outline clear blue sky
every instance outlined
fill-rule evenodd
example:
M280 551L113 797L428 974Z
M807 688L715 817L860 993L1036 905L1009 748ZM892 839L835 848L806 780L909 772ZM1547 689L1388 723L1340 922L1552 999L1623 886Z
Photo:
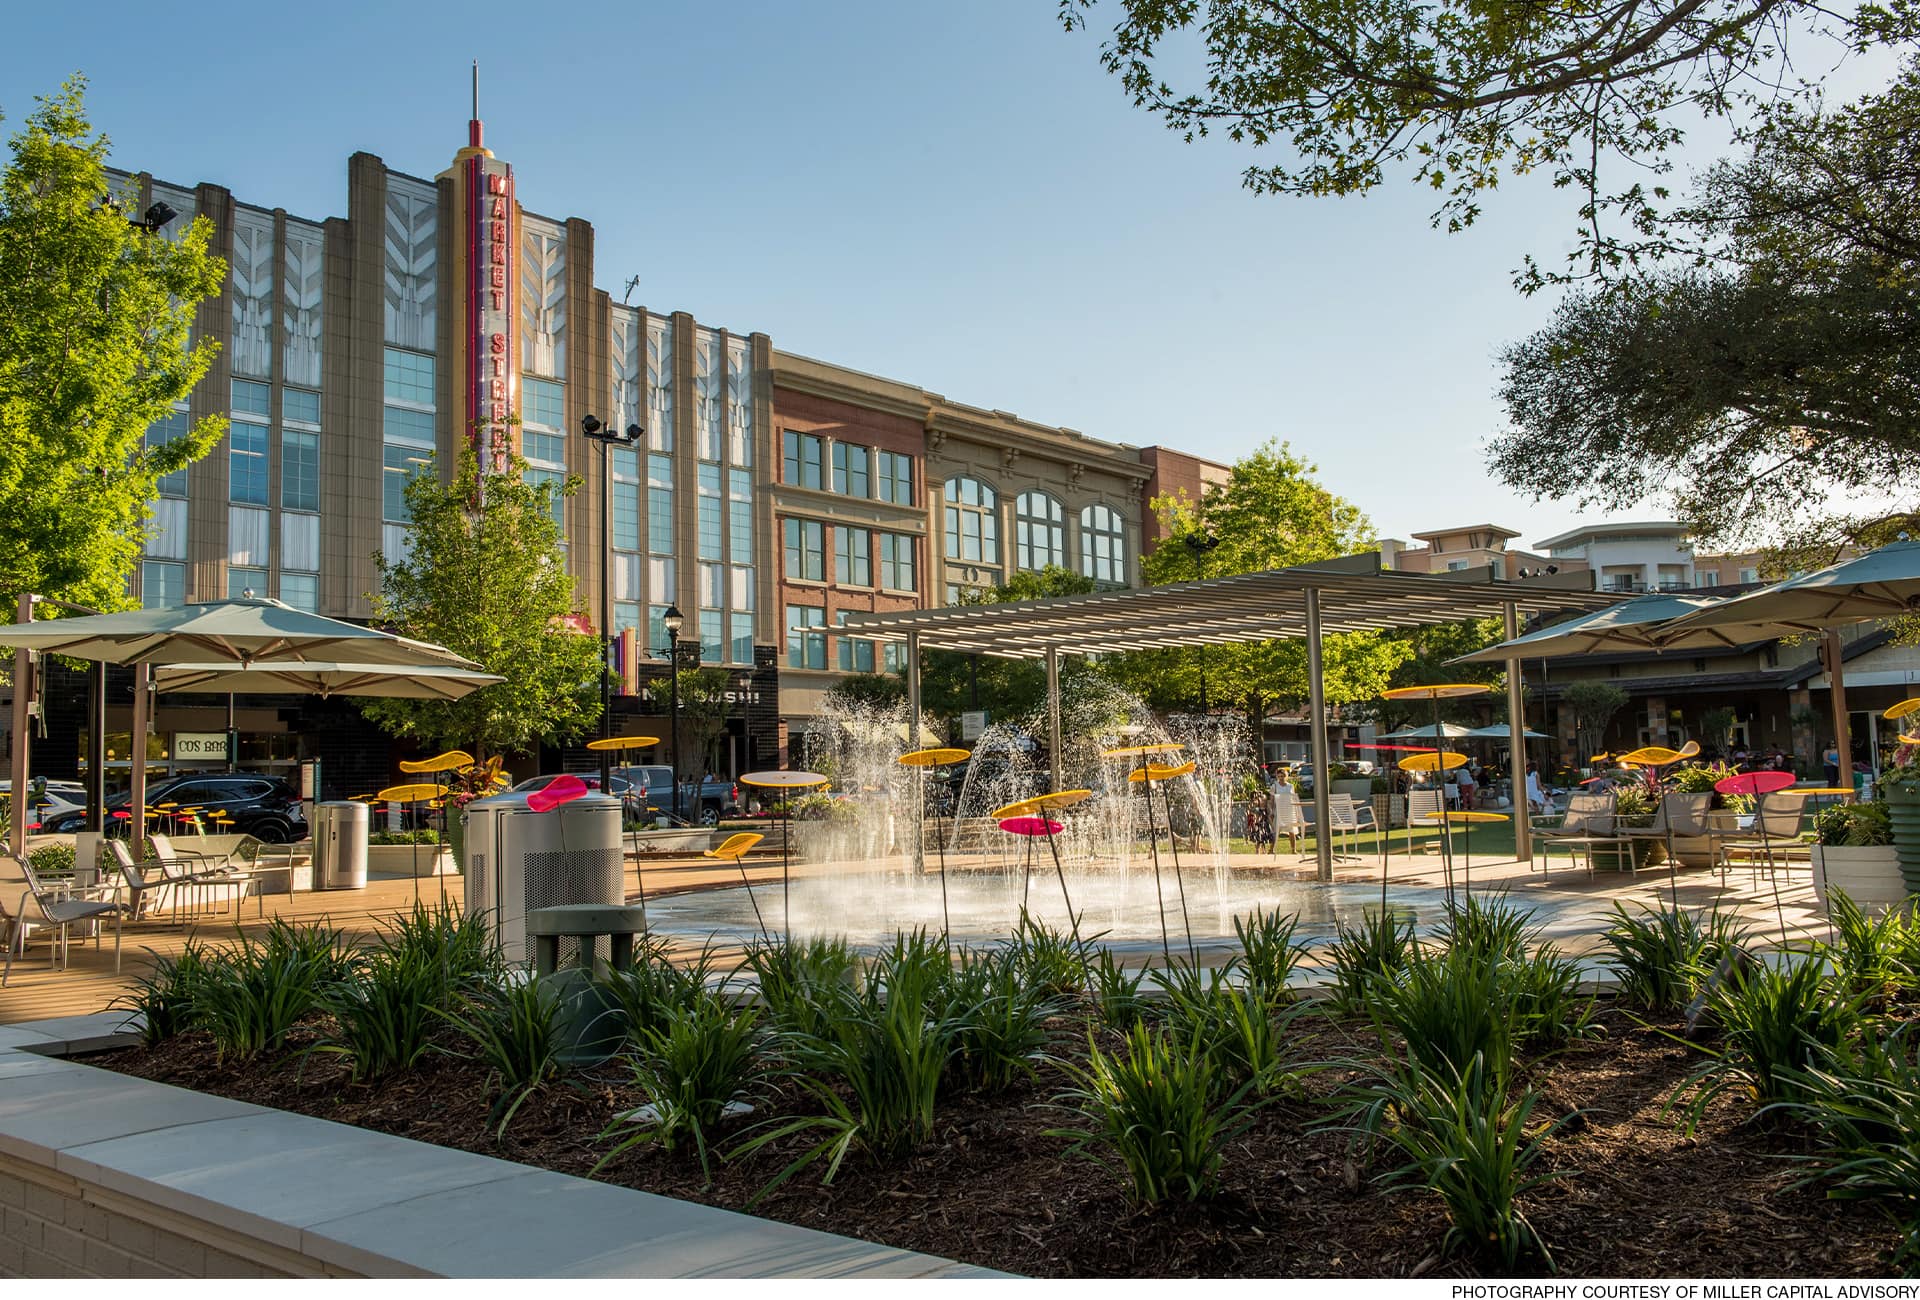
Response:
M85 71L93 120L112 137L115 164L182 183L221 182L243 199L313 217L345 214L347 155L365 149L399 169L432 176L464 141L470 60L480 58L488 145L516 168L523 203L550 216L583 216L597 227L597 281L617 296L627 276L642 277L635 300L737 330L766 330L778 346L1116 441L1165 444L1227 462L1274 435L1291 441L1387 535L1483 520L1521 529L1528 544L1578 520L1570 504L1526 502L1487 478L1481 445L1501 424L1494 392L1498 348L1546 322L1550 302L1517 296L1508 279L1526 251L1557 261L1573 227L1573 200L1538 180L1501 191L1473 231L1453 237L1428 228L1429 196L1402 182L1361 201L1258 198L1238 186L1250 154L1223 143L1186 144L1128 101L1097 60L1099 31L1063 34L1051 0L685 4L230 4L222 0L176 9L111 0L108 4L18 6L0 50L0 105L12 125L68 72Z

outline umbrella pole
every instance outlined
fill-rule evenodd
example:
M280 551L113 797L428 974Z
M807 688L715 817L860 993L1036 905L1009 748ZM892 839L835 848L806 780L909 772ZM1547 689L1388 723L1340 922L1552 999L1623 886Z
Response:
M1656 790L1660 801L1658 805L1665 836L1665 844L1670 880L1670 897L1672 907L1677 916L1679 909L1679 903L1677 891L1677 863L1675 858L1672 819L1665 802L1667 794L1662 784L1656 783Z
M1776 906L1776 914L1780 927L1782 946L1786 943L1787 931L1777 872L1771 853L1770 842L1764 816L1765 811L1764 807L1765 793L1756 794L1756 818L1760 824L1763 852L1766 857L1770 881Z
M1444 758L1445 748L1441 721L1440 698L1436 693L1430 699L1433 720L1436 787L1440 796L1440 824L1441 832L1440 851L1448 910L1452 911L1456 905L1451 856L1450 820L1446 789Z
M1163 955L1171 967L1170 940L1166 920L1166 913L1157 840L1157 827L1152 797L1152 782L1146 775L1146 762L1143 755L1141 767L1142 783L1146 788L1149 829L1149 840L1156 886L1156 895L1163 940Z
M1178 852L1177 839L1173 830L1170 789L1164 784L1161 791L1168 819L1170 847L1172 851L1174 871L1190 958L1197 967L1197 954L1194 944L1184 887L1184 882ZM1150 801L1152 791L1150 782L1148 796Z
M790 912L790 848L792 813L790 797L783 818L782 860L783 912L783 929L787 942L791 943L792 939Z
M1091 979L1089 964L1078 927L1078 918L1070 897L1059 852L1052 831L1053 823L1044 807L1041 811L1041 819L1057 876L1068 912L1071 933L1077 950L1080 954L1083 967L1083 976L1090 985Z
M744 850L735 855L736 866L741 875L744 886L755 914L757 923L763 942L771 947L771 940L744 864ZM792 941L789 933L788 942Z
M1031 837L1025 837L1025 855L1023 861L1023 889L1021 909L1021 915L1023 920L1028 916L1030 895L1031 869Z

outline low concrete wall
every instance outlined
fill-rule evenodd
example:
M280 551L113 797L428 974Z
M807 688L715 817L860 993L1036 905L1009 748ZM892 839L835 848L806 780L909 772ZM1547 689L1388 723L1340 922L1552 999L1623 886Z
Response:
M121 1014L0 1026L0 1275L252 1277L980 1277L994 1274L943 1260L146 1081L63 1058L123 1043Z

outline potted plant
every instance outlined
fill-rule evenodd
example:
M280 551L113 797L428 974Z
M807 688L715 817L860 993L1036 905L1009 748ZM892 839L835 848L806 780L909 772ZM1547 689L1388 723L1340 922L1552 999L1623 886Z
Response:
M1644 828L1652 824L1656 810L1655 795L1647 783L1636 782L1617 786L1615 790L1615 813L1617 825L1622 829ZM1664 861L1665 846L1659 839L1648 837L1631 840L1635 870Z
M368 842L368 866L371 873L382 876L437 875L448 860L438 829L423 827L415 830L377 831L370 834Z
M1842 891L1870 915L1904 903L1910 891L1903 875L1894 845L1895 837L1887 802L1875 800L1853 805L1837 804L1824 809L1813 819L1815 839L1810 851L1815 892L1823 908L1829 907L1829 892Z

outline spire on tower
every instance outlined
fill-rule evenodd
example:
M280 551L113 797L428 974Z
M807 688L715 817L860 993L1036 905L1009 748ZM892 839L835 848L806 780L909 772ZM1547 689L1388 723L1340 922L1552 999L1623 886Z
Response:
M471 89L472 110L469 125L469 145L473 148L482 148L482 124L478 116L478 60L474 59L472 67Z

